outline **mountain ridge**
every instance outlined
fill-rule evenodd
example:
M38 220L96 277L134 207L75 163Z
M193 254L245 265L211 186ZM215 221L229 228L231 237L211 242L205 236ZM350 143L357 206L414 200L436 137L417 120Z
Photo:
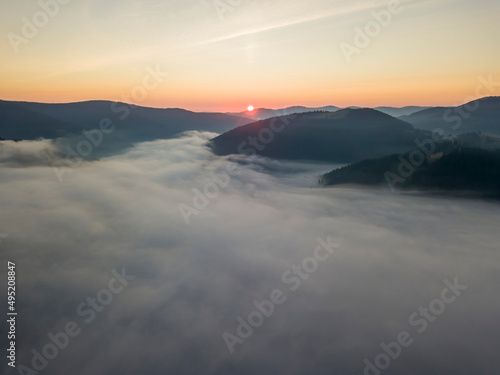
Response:
M447 134L457 135L461 133L478 131L495 136L500 136L500 96L488 96L454 107L435 107L416 112L408 116L403 116L399 119L408 122L418 128L426 130L442 129Z
M415 139L430 137L430 133L415 129L412 125L376 110L369 108L345 109L334 112L311 112L268 119L255 122L233 129L211 140L209 145L217 155L225 155L249 152L277 159L304 160L314 160L340 163L358 161L368 157L382 156L392 152L403 152L414 145ZM259 139L273 127L276 123L285 125L283 131L273 133L271 143L261 138L261 145L250 147L249 140Z
M325 186L350 185L379 186L388 186L393 190L408 190L415 189L423 191L457 191L500 196L500 138L476 133L468 133L446 139L439 143L434 144L432 151L426 153L426 157L417 164L411 163L413 150L400 154L395 154L375 159L368 159L339 168L325 174L320 178L319 183Z

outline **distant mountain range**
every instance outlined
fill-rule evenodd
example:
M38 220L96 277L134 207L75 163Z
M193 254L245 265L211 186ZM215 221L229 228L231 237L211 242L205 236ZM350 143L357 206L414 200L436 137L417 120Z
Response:
M434 107L408 106L400 108L384 106L373 108L378 111L400 119L413 125L417 128L428 130L433 130L439 128L444 130L446 134L459 134L478 131L488 134L500 136L500 127L497 122L500 117L500 97L485 97L460 106L453 107ZM336 106L312 107L295 106L276 110L262 108L249 112L230 113L230 115L256 120L260 120L289 115L295 113L304 113L318 111L336 112L342 108ZM344 109L359 109L359 107L352 106Z
M334 112L311 112L258 121L232 130L213 139L210 144L215 153L219 155L224 155L250 152L276 159L307 160L325 161L339 163L358 161L368 158L374 158L393 153L404 152L414 146L415 139L422 139L430 137L429 132L416 129L411 125L381 112L371 109L345 109ZM282 128L282 131L270 131L274 128Z
M480 132L491 135L500 136L500 97L487 97L456 107L437 107L419 111L407 116L400 117L400 119L409 123L418 128L429 130L433 130L439 128L444 130L446 134L459 134L469 132Z
M227 114L250 119L255 120L262 120L274 117L284 116L296 113L303 113L317 111L321 111L334 112L339 110L341 108L334 106L314 107L295 106L279 109L273 109L259 108L252 111L248 111L235 113L227 113Z
M92 101L63 104L51 104L20 102L0 101L0 137L15 140L30 140L40 138L50 139L63 138L70 144L74 144L83 139L82 131L89 131L93 129L99 129L101 121L110 122L115 130L91 156L96 157L116 152L140 142L171 138L185 131L205 131L219 133L224 132L252 121L245 118L218 113L197 113L179 109L158 109L105 101Z
M279 109L273 109L259 108L252 111L247 111L235 113L226 113L228 114L255 120L260 120L297 113L304 113L318 111L335 112L343 108L335 106L313 107L295 106ZM402 108L388 107L379 107L373 108L379 111L390 115L394 117L399 117L404 115L408 115L428 108L430 107L407 106ZM361 107L352 106L343 109L358 109Z
M313 160L340 163L352 163L406 152L414 147L416 140L429 138L432 130L441 129L445 134L454 135L469 132L480 132L486 135L500 136L500 97L488 97L457 107L445 107L429 108L413 106L400 108L384 107L373 109L352 107L344 109L334 106L312 108L297 106L277 110L263 109L233 114L213 113L197 113L179 109L158 109L105 101L92 101L62 104L51 104L5 101L0 101L0 139L29 140L40 138L59 139L61 144L75 144L86 138L81 132L97 129L103 121L114 127L112 134L90 157L97 158L118 152L139 142L176 137L184 131L207 131L222 134L209 142L215 154L222 155L254 152L260 155L278 159ZM283 131L269 130L274 127Z
M379 111L387 114L391 116L396 117L407 116L420 111L427 109L431 107L408 106L407 106L405 107L400 108L388 107L376 107L375 109Z
M192 130L219 132L223 132L244 124L249 123L249 119L218 113L197 113L179 109L158 109L105 101L92 101L62 104L52 104L0 101L0 136L12 139L33 139L39 137L52 138L81 132L82 129L91 129L98 126L101 119L108 118L115 123L118 130L125 132L131 137L138 140L149 140L169 137L180 132Z
M406 111L414 113L397 118L373 109L345 109L332 112L310 112L273 118L259 121L234 129L213 139L210 143L212 150L219 155L243 153L254 153L271 158L296 160L300 159L352 164L324 175L319 181L326 186L345 184L378 185L390 184L391 188L463 192L491 196L500 196L500 138L496 137L500 135L500 97L488 97L457 107L447 107L433 108L407 107L395 112L393 108L382 108L396 116ZM416 157L417 143L432 139L432 133L444 135L444 142L432 142L432 155L421 154L421 163L410 165L409 160ZM282 131L272 133L268 131L281 122L285 123Z

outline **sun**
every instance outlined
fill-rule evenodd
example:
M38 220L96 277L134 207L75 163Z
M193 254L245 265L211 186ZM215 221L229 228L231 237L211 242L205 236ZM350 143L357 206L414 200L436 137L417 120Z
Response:
M250 113L251 112L254 110L254 107L251 105L249 105L247 109Z

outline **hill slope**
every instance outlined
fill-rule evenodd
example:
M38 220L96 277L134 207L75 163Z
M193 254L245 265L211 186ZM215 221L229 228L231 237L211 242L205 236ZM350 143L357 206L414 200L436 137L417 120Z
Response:
M110 123L114 131L106 134L99 146L94 148L92 154L84 158L97 158L119 152L139 142L172 138L183 132L195 130L221 133L251 121L247 119L223 114L211 113L195 113L180 109L156 109L106 101L95 101L61 104L52 104L0 101L0 137L13 140L31 140L40 138L51 139L62 138L60 143L64 149L66 144L75 148L77 144L85 139L82 132L100 128L101 121Z
M324 186L347 184L376 185L384 185L404 189L459 191L467 191L484 194L500 194L500 139L476 134L466 134L437 145L433 155L419 165L410 166L410 152L400 155L396 154L377 159L366 160L337 169L324 175L320 181Z
M420 111L430 108L430 107L408 106L400 108L390 107L379 107L373 108L379 111L395 117L407 116Z
M313 108L301 106L294 106L285 108L281 109L275 109L259 108L252 111L248 111L236 113L228 113L229 115L233 115L250 119L254 120L254 121L267 119L279 116L284 116L299 113L305 113L314 111L318 111L333 112L337 111L341 108L334 106L328 106Z
M333 113L321 112L314 112L287 116L260 121L234 129L212 140L210 145L217 155L224 155L255 152L260 155L278 159L307 160L313 160L343 163L357 161L368 158L378 157L392 153L403 152L413 147L415 140L429 137L428 133L420 130L416 130L409 124L372 109L345 109ZM269 133L273 127L283 127L282 131ZM269 143L268 137L273 138ZM251 145L256 140L257 144Z
M284 116L292 114L312 112L314 111L335 112L343 108L335 106L312 107L298 106L289 107L280 109L275 109L259 108L252 111L248 111L235 113L226 113L228 114L251 119L257 121L279 116ZM379 107L373 108L376 110L394 117L398 117L412 114L419 111L430 108L430 107L409 106L400 108L392 107ZM352 106L343 109L358 109L361 107Z
M402 116L400 119L409 123L420 129L431 130L438 128L443 129L446 134L458 134L466 132L480 132L491 135L500 136L500 97L488 97L456 107L440 107L432 108L414 113L408 116Z
M36 139L42 137L51 139L64 136L69 133L75 132L79 129L74 123L55 118L45 113L30 109L21 103L13 102L0 101L0 136L5 139L20 140L24 139L29 140Z
M131 142L169 138L181 132L192 130L219 132L223 132L250 121L239 117L222 114L196 113L179 109L156 109L106 101L95 101L61 104L52 104L0 101L0 137L17 139L54 138L72 134L79 134L82 130L98 128L101 120L107 118L113 121L120 136Z

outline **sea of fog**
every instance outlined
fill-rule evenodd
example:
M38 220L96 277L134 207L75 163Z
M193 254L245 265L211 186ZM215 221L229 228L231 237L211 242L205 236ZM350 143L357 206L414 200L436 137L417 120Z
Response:
M318 176L333 169L333 165L213 156L205 145L210 133L189 133L179 138L139 144L123 153L86 164L57 159L52 141L4 142L0 148L0 255L5 272L8 260L16 263L17 280L16 365L10 374L117 374L324 375L381 374L430 375L497 375L500 367L498 352L500 304L499 204L487 201L395 194L386 189L381 190L318 187ZM7 306L5 287L0 302Z

